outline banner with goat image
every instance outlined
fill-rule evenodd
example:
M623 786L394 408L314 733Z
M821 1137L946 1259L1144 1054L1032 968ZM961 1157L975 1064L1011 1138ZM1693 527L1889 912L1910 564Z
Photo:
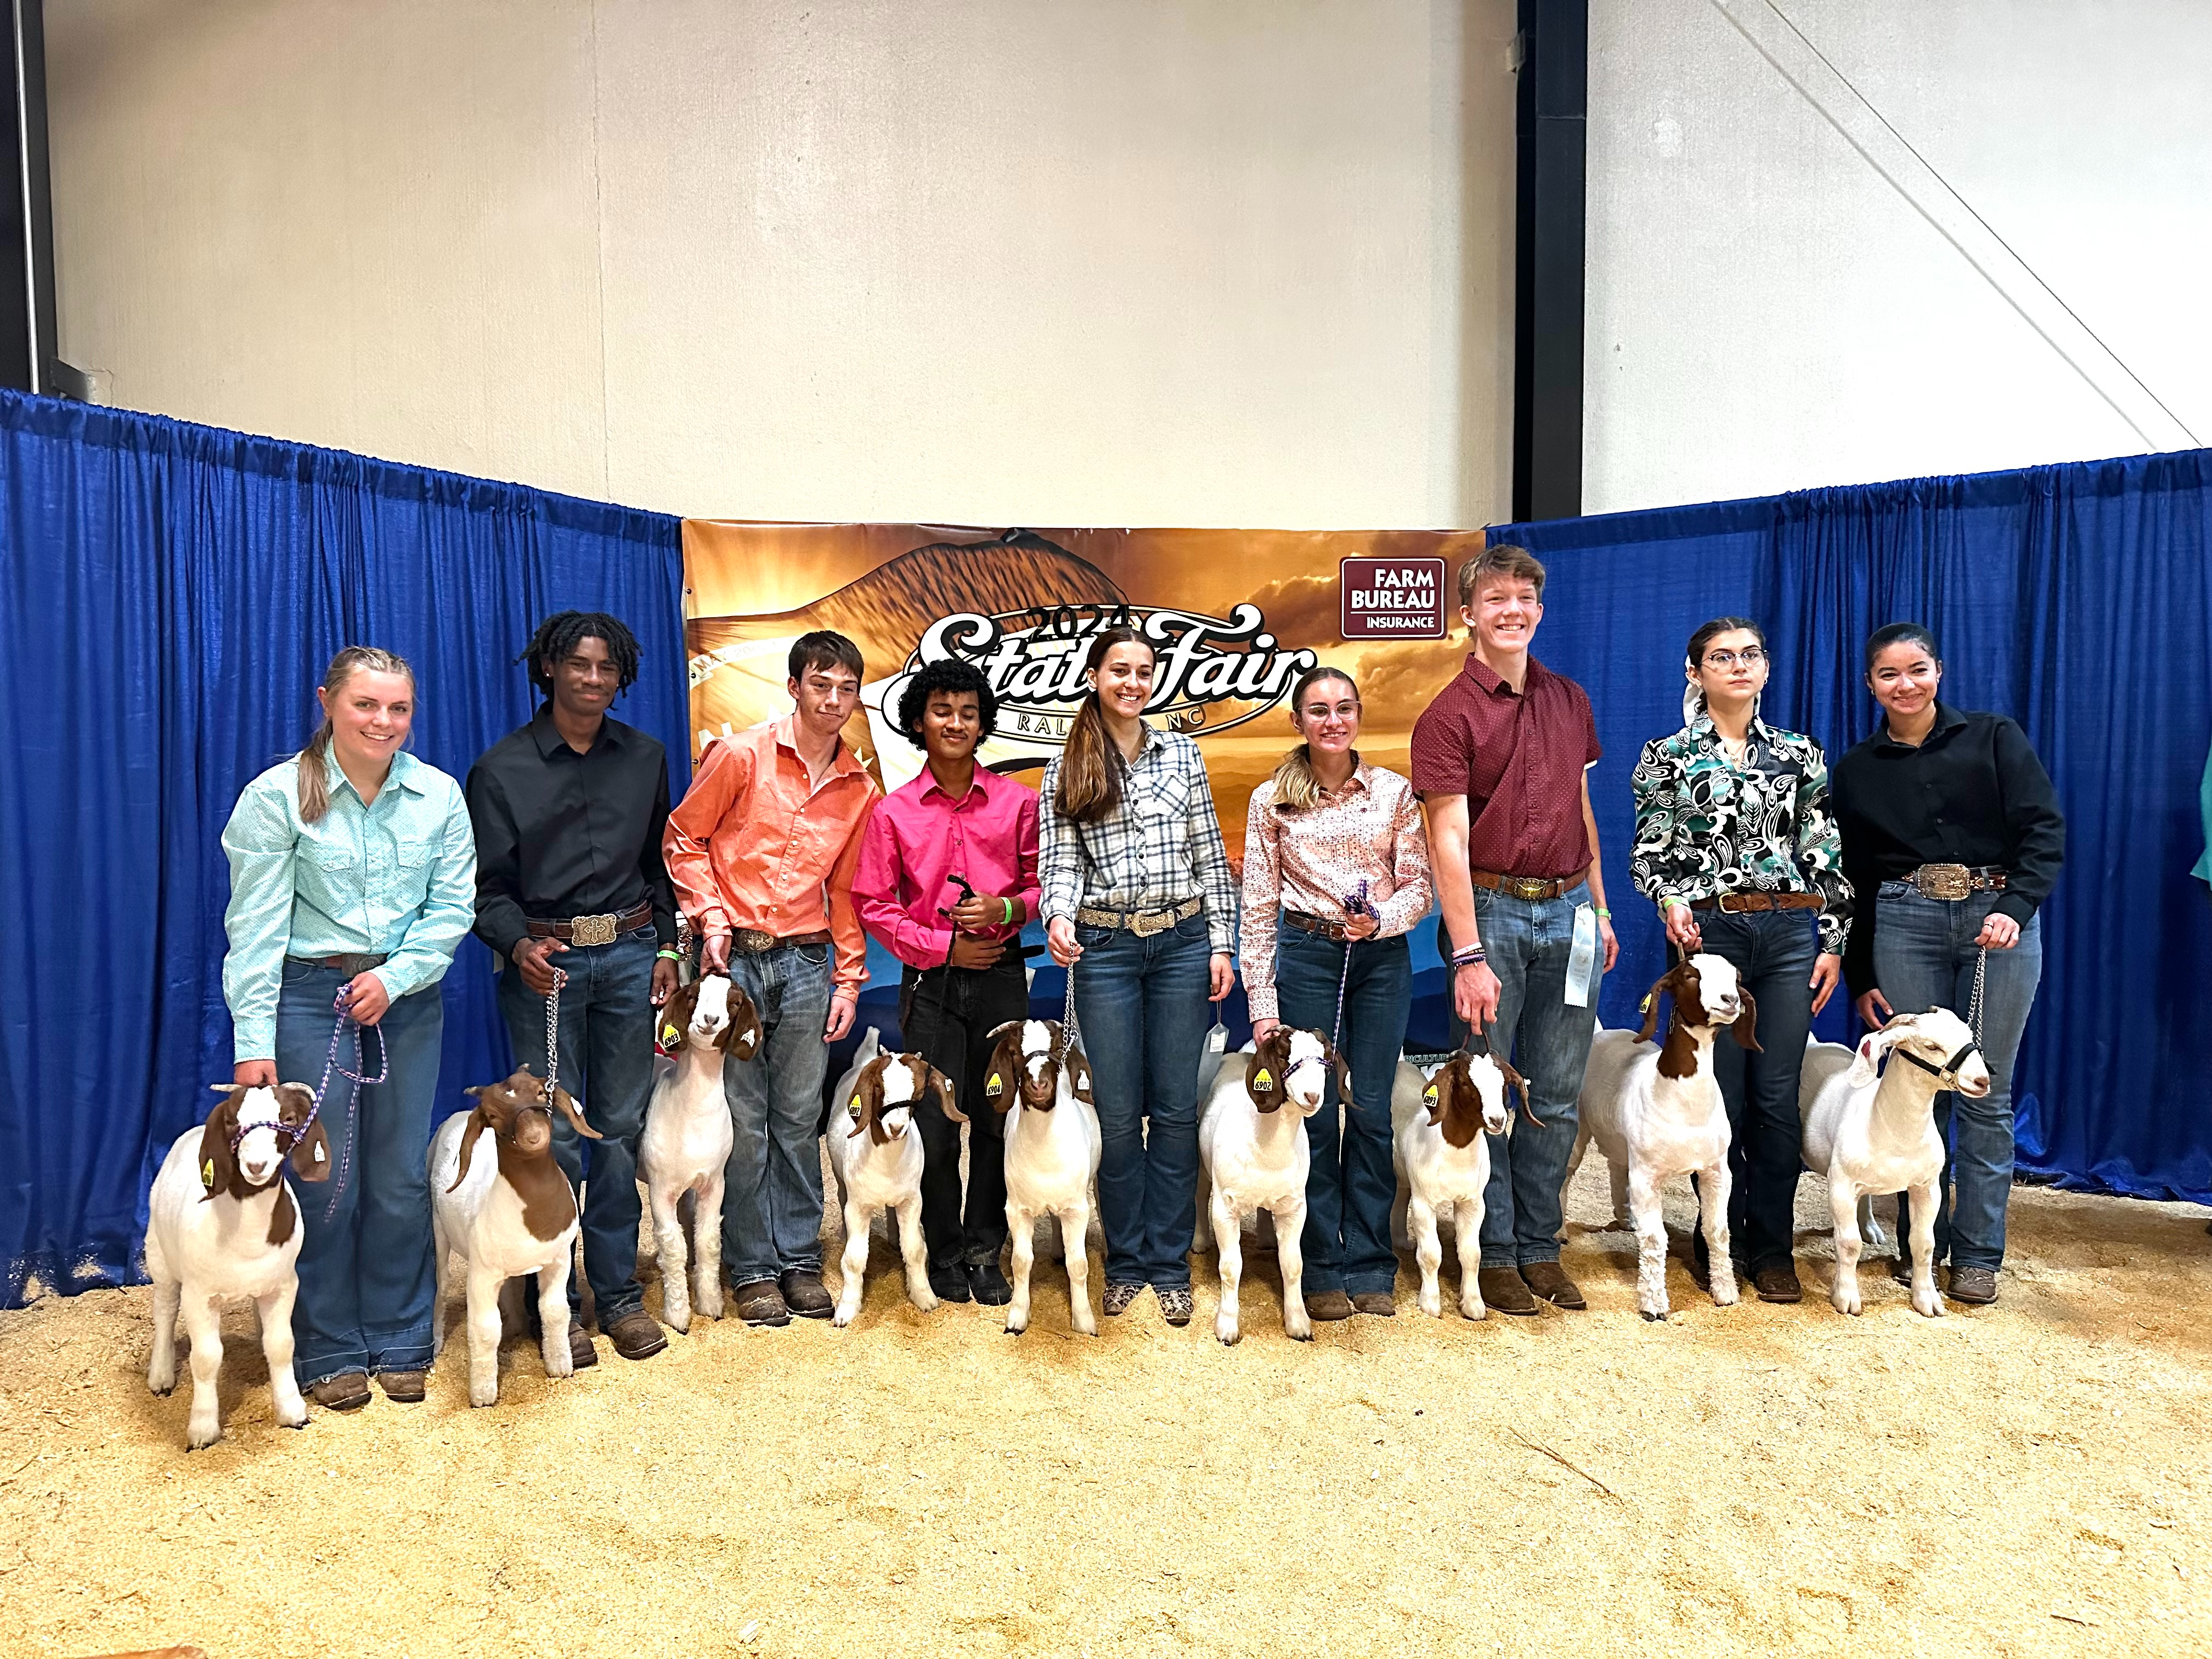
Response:
M1155 641L1159 653L1148 720L1194 738L1204 755L1231 860L1240 860L1249 797L1295 740L1286 708L1297 678L1319 662L1346 669L1362 688L1364 757L1404 772L1413 722L1464 659L1453 584L1457 564L1482 544L1480 532L981 528L969 526L755 523L693 520L683 526L693 746L788 712L787 653L799 635L828 628L854 639L865 657L861 709L845 732L848 744L887 792L918 774L924 758L892 723L906 678L925 662L955 656L975 663L1000 699L998 729L978 758L1036 787L1060 746L1084 690L1082 659L1100 628L1127 623ZM1425 926L1417 941L1417 965L1435 966Z

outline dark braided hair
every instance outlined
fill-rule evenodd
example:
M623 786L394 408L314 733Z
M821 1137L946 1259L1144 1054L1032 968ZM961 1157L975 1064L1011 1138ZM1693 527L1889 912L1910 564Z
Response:
M978 744L995 732L999 701L987 678L972 663L956 658L927 663L910 678L897 702L896 728L918 748L926 748L920 725L933 692L972 693L977 699L980 727Z
M618 691L627 690L637 679L640 655L638 645L629 629L617 618L605 612L568 610L547 617L539 625L519 662L526 663L531 683L549 700L555 688L544 666L549 660L557 665L573 654L584 639L600 639L618 675Z

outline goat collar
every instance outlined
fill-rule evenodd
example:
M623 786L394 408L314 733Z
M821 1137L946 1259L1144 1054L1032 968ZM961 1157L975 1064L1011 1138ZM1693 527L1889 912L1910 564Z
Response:
M1971 1056L1980 1051L1978 1042L1971 1041L1948 1058L1940 1066L1902 1047L1893 1048L1891 1052L1893 1058L1903 1060L1936 1077L1947 1086L1956 1085L1958 1068Z

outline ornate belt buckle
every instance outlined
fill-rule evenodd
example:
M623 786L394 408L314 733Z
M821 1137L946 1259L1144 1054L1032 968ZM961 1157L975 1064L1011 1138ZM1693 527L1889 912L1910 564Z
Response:
M1129 919L1130 931L1139 938L1147 937L1164 930L1172 925L1172 912L1166 910L1133 913Z
M1967 898L1972 890L1972 881L1966 866L1954 864L1923 865L1916 872L1916 884L1923 896L1939 900L1955 901Z
M611 913L573 918L570 924L572 945L581 947L605 945L614 943L618 916Z
M758 954L773 947L777 942L775 936L760 930L741 928L735 931L733 937L734 948L745 954Z
M1512 884L1511 891L1512 896L1525 902L1540 902L1545 896L1543 890L1549 884L1540 879L1515 877L1510 878Z

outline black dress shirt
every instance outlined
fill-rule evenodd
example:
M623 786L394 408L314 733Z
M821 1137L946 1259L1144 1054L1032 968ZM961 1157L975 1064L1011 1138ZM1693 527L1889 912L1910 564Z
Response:
M1948 863L2004 869L2008 882L1991 908L2025 925L2052 890L2063 860L2064 826L2051 781L2017 722L2001 714L1959 710L1939 702L1935 726L1917 748L1893 741L1885 724L1836 763L1831 788L1841 835L1844 872L1857 893L1872 901L1881 881L1903 879L1924 863ZM1860 904L1845 952L1846 980L1854 995L1873 987L1872 952L1877 904Z
M663 861L662 839L670 806L666 755L659 741L609 716L588 752L576 752L556 731L546 704L531 721L486 750L471 769L465 788L478 851L477 914L474 931L503 963L527 933L526 919L566 921L578 915L625 913L649 899L656 935L664 947L676 940L674 893Z

